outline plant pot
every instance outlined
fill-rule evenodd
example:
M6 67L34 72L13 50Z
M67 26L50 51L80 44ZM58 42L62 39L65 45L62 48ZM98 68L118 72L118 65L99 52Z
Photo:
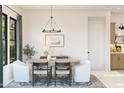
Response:
M32 64L32 58L28 58L26 61L27 64Z

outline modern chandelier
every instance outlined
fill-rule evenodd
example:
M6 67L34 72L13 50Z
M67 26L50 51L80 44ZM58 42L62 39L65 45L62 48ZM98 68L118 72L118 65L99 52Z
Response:
M50 33L54 32L53 33L61 32L61 28L56 22L53 16L53 10L52 12L53 6L51 6L51 14L50 18L45 26L43 27L42 32L46 32Z

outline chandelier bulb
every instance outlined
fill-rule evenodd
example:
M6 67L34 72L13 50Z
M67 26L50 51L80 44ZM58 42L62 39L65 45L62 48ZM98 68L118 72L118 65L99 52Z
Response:
M42 30L45 30L45 27L43 27Z
M52 28L53 32L54 30L54 25Z

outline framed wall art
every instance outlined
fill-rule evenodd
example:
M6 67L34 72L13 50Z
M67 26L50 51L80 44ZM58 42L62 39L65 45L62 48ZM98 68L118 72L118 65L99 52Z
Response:
M46 46L55 47L64 47L64 35L62 34L46 34L45 37L45 44Z

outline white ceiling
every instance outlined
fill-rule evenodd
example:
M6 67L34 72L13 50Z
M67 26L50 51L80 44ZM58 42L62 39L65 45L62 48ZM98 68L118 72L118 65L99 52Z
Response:
M124 12L124 5L53 5L53 9L72 9L79 10L77 9L82 10L110 10L114 12ZM19 5L17 6L24 10L28 10L43 9L50 9L51 6L49 5Z

